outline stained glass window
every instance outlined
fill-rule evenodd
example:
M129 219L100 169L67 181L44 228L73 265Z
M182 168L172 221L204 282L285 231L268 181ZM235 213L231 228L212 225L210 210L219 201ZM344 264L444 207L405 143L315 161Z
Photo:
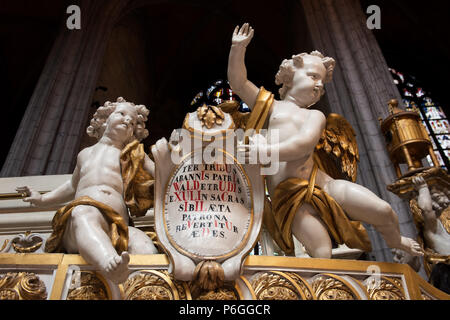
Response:
M238 101L240 105L239 110L241 112L250 112L249 108L232 90L229 85L229 82L226 80L219 79L210 86L205 90L200 91L194 98L191 103L191 106L196 108L199 107L205 103L208 105L214 105L216 106L224 102L233 100Z
M430 136L435 154L441 166L445 169L450 168L450 122L441 105L436 101L432 99L432 95L423 86L419 85L415 77L400 72L390 67L390 71L402 97L403 103L407 111L414 111L419 110L422 121ZM429 155L426 160L432 167L433 163Z

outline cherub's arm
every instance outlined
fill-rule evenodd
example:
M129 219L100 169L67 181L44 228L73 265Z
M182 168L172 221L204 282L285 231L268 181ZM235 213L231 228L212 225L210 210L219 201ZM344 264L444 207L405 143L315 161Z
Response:
M425 228L433 232L437 231L436 230L437 224L437 218L432 207L432 200L430 192L428 186L423 177L418 177L413 178L413 182L419 194L417 200L419 207L422 209L424 218Z
M66 182L60 186L50 192L46 193L42 195L39 192L28 186L15 188L19 192L23 192L28 196L22 201L29 202L33 205L38 206L48 206L60 204L68 202L74 198L79 179L80 170L78 164L77 165L71 178Z
M228 80L233 91L252 109L256 101L260 89L247 79L247 72L245 64L245 54L247 45L249 44L253 36L254 32L253 28L246 22L239 30L239 25L235 29L232 38L232 44L229 55L228 68L227 75L228 73Z
M151 160L147 154L145 154L144 160L144 164L143 166L144 170L151 174L152 177L155 178L155 163Z

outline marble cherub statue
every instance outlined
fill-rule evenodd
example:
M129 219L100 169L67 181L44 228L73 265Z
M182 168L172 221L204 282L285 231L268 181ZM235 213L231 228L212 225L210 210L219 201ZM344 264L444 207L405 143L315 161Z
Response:
M448 190L441 191L434 187L431 187L431 192L423 177L419 176L413 178L413 182L418 192L417 203L418 206L421 210L420 232L423 237L424 247L430 249L437 254L450 257L450 226L444 226L440 218L444 211L449 207L450 203L448 196Z
M247 73L244 60L246 49L254 34L254 29L247 22L240 28L236 27L232 36L232 43L229 55L228 78L231 88L254 112L258 108L260 114L267 114L268 138L273 130L278 130L279 143L267 144L273 139L252 139L258 143L244 145L243 149L247 155L279 153L279 170L275 175L266 175L266 182L273 207L265 212L264 223L281 249L288 254L294 253L293 235L302 243L310 256L318 258L331 258L332 250L332 239L339 243L344 243L351 247L371 251L370 240L361 222L371 224L383 237L389 247L404 250L413 255L423 255L422 250L417 242L400 234L398 217L389 204L364 187L350 181L334 178L319 168L314 158L315 150L326 128L327 120L323 113L309 108L317 102L324 93L324 83L331 81L335 63L332 58L324 57L320 52L302 53L282 62L275 79L277 85L283 85L279 92L282 100L276 100L270 92L258 87L247 79ZM339 147L339 137L334 136L335 147ZM264 120L259 120L261 126ZM332 132L327 133L333 136Z
M128 265L130 258L129 254L155 254L157 250L149 237L142 231L129 225L129 210L131 215L144 215L152 201L151 187L153 183L154 163L148 156L139 142L148 135L145 125L149 111L144 105L135 105L120 97L115 103L107 102L96 111L86 133L98 139L97 143L84 149L78 154L76 166L70 180L54 190L43 195L29 187L19 187L16 191L25 192L28 196L23 200L37 206L44 206L69 203L57 211L52 222L53 232L46 243L45 252L56 252L79 253L87 262L95 266L104 273L106 277L116 283L125 281L129 272Z

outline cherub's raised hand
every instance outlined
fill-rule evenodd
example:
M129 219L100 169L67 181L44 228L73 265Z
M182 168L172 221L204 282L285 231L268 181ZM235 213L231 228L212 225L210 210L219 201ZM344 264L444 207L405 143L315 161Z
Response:
M250 23L245 23L240 29L237 25L233 32L232 41L232 45L236 45L246 47L250 42L254 34L254 29L248 24Z
M17 186L16 191L25 195L26 196L23 200L23 201L28 202L33 205L38 206L42 205L42 196L39 192L34 190L33 188L26 186L22 187L18 187Z
M412 178L413 185L414 184L416 189L418 190L422 188L426 188L428 187L426 182L423 177L419 176Z

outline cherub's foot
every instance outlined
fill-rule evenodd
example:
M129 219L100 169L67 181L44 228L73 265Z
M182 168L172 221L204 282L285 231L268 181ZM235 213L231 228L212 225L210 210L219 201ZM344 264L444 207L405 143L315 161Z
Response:
M404 237L402 235L401 240L401 244L399 248L400 249L405 251L410 254L414 256L423 256L424 254L423 250L419 244L414 240L410 238Z
M120 256L117 255L111 258L106 267L104 271L105 271L107 278L114 282L114 283L119 284L125 281L129 275L129 271L128 264L130 260L129 252L124 251Z

